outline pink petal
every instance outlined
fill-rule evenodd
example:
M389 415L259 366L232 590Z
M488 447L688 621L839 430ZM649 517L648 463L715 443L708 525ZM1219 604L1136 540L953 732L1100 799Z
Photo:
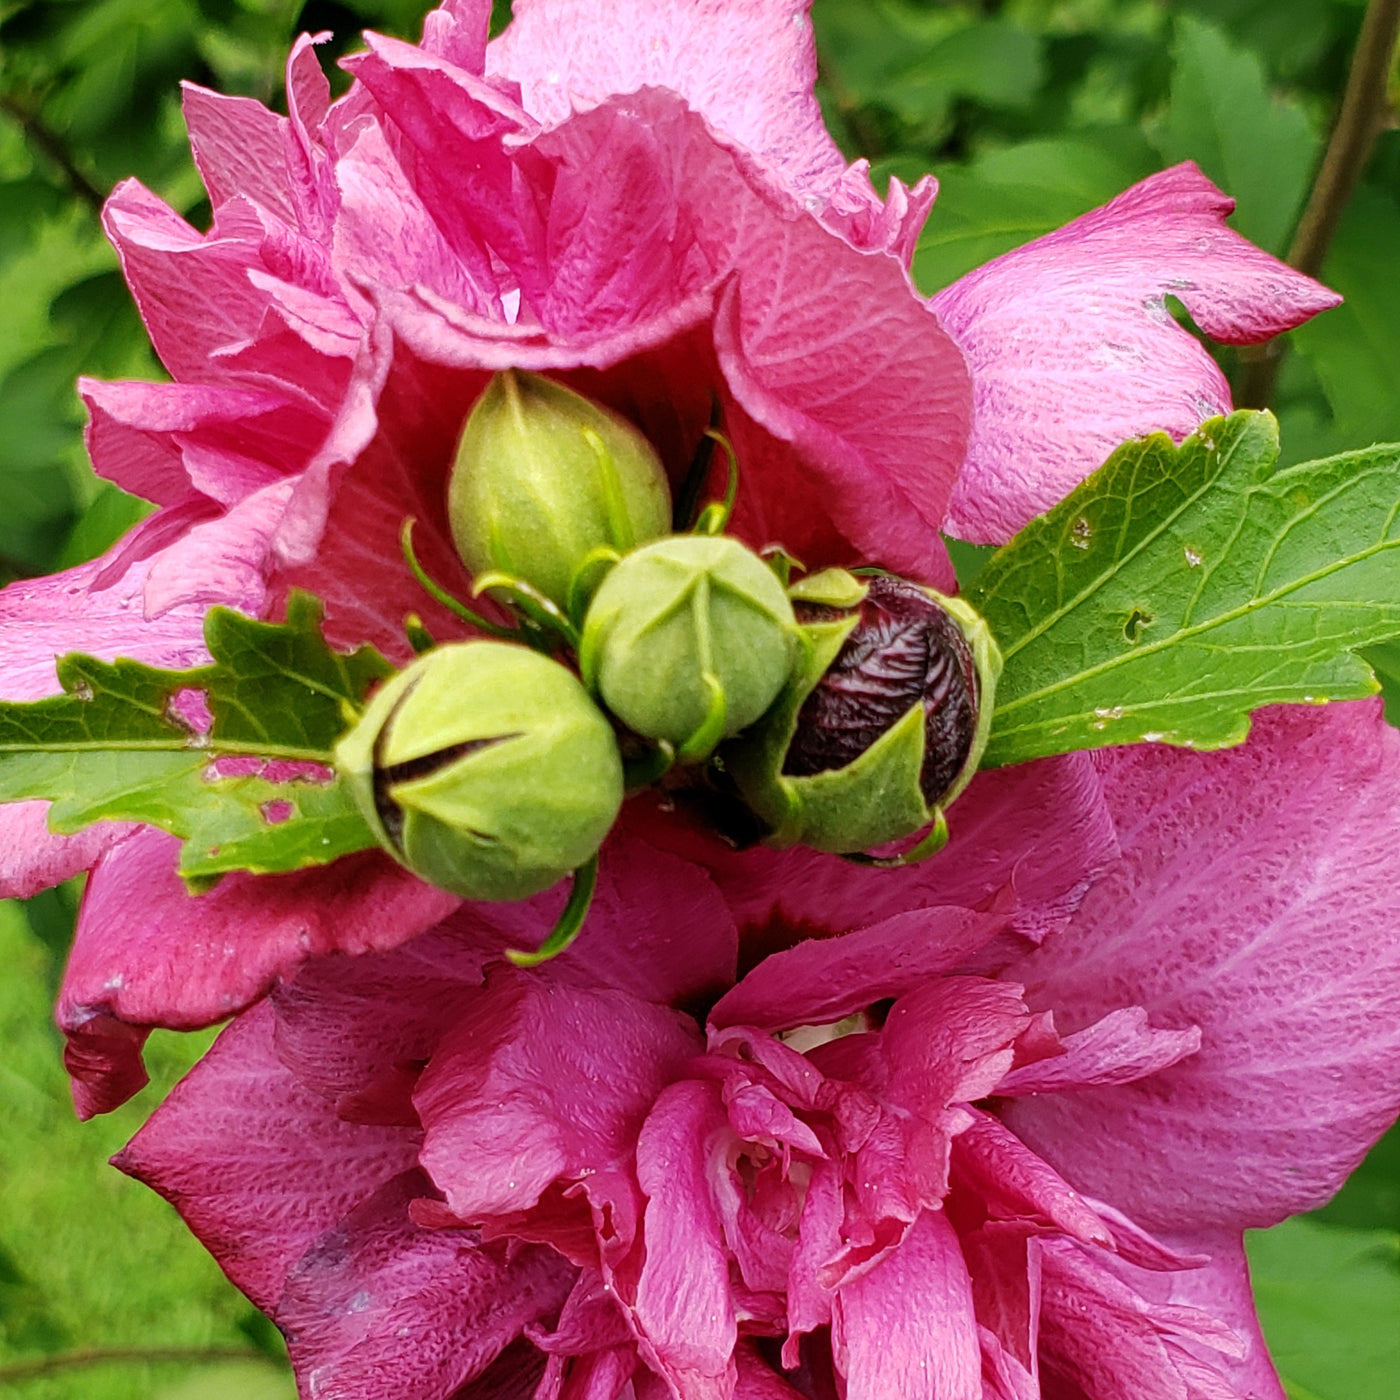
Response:
M110 1016L132 1025L188 1028L211 1024L248 1005L309 956L329 951L358 952L395 945L440 920L459 901L417 880L376 851L349 856L327 867L275 876L228 875L210 892L193 898L175 874L178 840L154 829L141 829L112 849L94 871L86 891L57 1011L60 1027L80 1039L95 1014Z
M544 978L502 969L490 976L469 1017L445 1035L419 1081L413 1098L427 1132L421 1159L456 1215L467 1220L531 1209L550 1184L619 1168L629 1160L639 1127L656 1095L700 1045L689 1019L615 991L587 991L549 984Z
M758 1356L750 1343L740 1343L735 1352L737 1376L732 1400L803 1400L802 1393L791 1386Z
M189 133L193 156L214 208L238 194L255 200L289 224L296 223L294 200L287 171L286 152L289 123L251 98L223 95L188 82L183 85L183 113Z
M0 590L0 697L9 700L30 700L61 693L54 666L58 656L77 650L110 661L121 655L157 667L180 669L203 664L208 659L203 642L203 607L183 605L150 622L142 614L142 595L152 567L150 560L136 564L109 584L101 578L107 561L100 559L45 578L17 581Z
M482 1247L470 1230L424 1230L411 1224L407 1205L423 1188L423 1177L416 1170L385 1184L310 1248L291 1271L274 1316L286 1336L294 1368L320 1400L358 1400L377 1393L391 1375L394 1395L402 1400L445 1400L481 1374L526 1325L557 1310L568 1294L575 1271L554 1252L534 1245L508 1254L504 1247Z
M0 899L25 899L92 867L111 846L135 828L128 823L99 822L72 836L57 836L47 829L48 802L34 801L0 804Z
M1069 1029L1088 1025L1126 1003L1141 1005L1154 1025L1202 1031L1200 1053L1131 1085L1013 1100L1003 1114L1011 1127L1079 1187L1110 1201L1150 1229L1262 1226L1326 1201L1394 1117L1400 1100L1400 940L1392 931L1394 833L1400 816L1400 736L1383 724L1378 702L1260 711L1246 746L1212 755L1140 747L1101 756L1108 798L1118 822L1125 859L1090 895L1071 926L1005 974L1025 983L1031 1005L1050 1008Z
M993 1091L1000 1096L1037 1094L1132 1082L1176 1063L1200 1049L1201 1035L1196 1027L1174 1030L1152 1028L1142 1007L1131 1007L1112 1012L1094 1024L1065 1038L1063 1054L1035 1061L1009 1072Z
M974 380L975 418L968 454L948 511L946 528L961 539L1000 543L1065 495L1126 439L1160 430L1182 438L1206 418L1230 410L1228 385L1204 349L1175 322L1163 302L1166 294L1179 298L1205 333L1229 345L1261 342L1338 303L1337 296L1249 244L1223 224L1234 205L1190 163L1151 176L1103 207L970 273L931 300L968 360Z
M716 1003L709 1018L714 1026L749 1024L773 1031L835 1022L881 999L905 995L962 962L1008 924L1006 913L980 913L958 908L934 907L894 915L864 929L833 938L808 940L767 958Z
M418 1135L404 1130L350 1125L339 1120L328 1103L302 1086L276 1058L271 1009L263 1005L236 1020L114 1161L120 1169L146 1183L171 1202L233 1280L261 1307L271 1309L281 1294L287 1273L314 1241L378 1187L415 1164Z
M895 1250L865 1275L845 1285L838 1294L832 1341L837 1364L846 1377L846 1400L888 1400L892 1397L937 1396L939 1400L982 1400L980 1347L969 1279L955 1232L941 1211L924 1211Z
M827 133L813 91L817 60L805 0L754 0L740 9L712 0L689 4L679 0L519 0L510 27L488 48L488 70L520 83L525 109L546 125L562 124L577 110L644 87L665 87L685 98L727 142L745 154L752 153L794 192L811 197L820 206L845 184L846 162Z
M1116 838L1092 760L1084 754L980 773L949 815L953 838L941 854L905 870L870 870L832 856L796 848L779 854L759 847L736 853L707 835L655 817L643 834L708 867L735 912L749 953L787 946L802 935L840 933L943 904L975 909L1013 889L1017 900L1008 920L1020 935L1035 942L1066 919L1092 881L1117 852ZM628 810L645 811L640 801Z
M636 1290L635 1314L643 1357L687 1400L730 1400L735 1382L736 1327L718 1210L708 1183L721 1162L730 1133L714 1087L691 1080L671 1085L657 1100L637 1142L637 1177L648 1199L645 1217L646 1258Z

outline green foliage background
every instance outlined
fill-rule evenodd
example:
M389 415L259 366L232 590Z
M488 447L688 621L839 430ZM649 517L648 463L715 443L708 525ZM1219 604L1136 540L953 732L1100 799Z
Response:
M914 263L917 281L929 293L986 259L1064 223L1162 166L1190 157L1238 201L1235 227L1274 253L1286 251L1336 111L1365 4L1346 0L815 0L823 102L830 125L849 154L869 157L878 178L938 173L942 191ZM425 4L412 0L0 0L0 582L67 566L99 553L146 509L91 474L83 450L74 376L161 376L100 231L99 204L115 182L134 174L202 226L210 213L186 149L177 103L180 78L279 103L283 55L297 31L333 31L321 57L331 64L365 26L416 38ZM0 1395L36 1400L283 1400L293 1394L276 1337L157 1199L104 1164L207 1042L208 1036L156 1037L153 1086L120 1113L86 1126L73 1120L48 1010L71 928L75 892L65 889L21 905L0 903ZM1392 1130L1328 1208L1252 1237L1256 1290L1269 1342L1293 1400L1393 1400L1400 1391L1400 1137ZM1275 396L1287 462L1400 439L1400 132L1393 121L1380 140L1328 254L1323 275L1348 301L1290 336ZM76 1367L53 1363L109 1348L143 1353ZM1386 676L1400 682L1400 647L1375 658ZM1238 383L1240 357L1226 350L1220 361Z

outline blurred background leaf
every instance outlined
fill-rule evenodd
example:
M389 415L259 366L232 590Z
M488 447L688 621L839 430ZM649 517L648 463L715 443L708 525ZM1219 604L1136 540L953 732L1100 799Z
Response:
M1163 165L1191 158L1240 202L1235 226L1276 253L1286 249L1336 111L1365 7L1359 0L815 0L821 99L831 128L849 155L870 159L876 182L937 172L942 190L913 266L926 292L1096 206ZM280 104L284 53L296 32L331 32L318 54L338 86L335 62L364 27L416 38L426 3L404 0L0 0L0 580L66 567L103 552L146 508L93 476L83 453L76 375L160 377L97 219L101 201L116 182L134 174L202 228L210 213L189 158L178 107L180 78ZM238 1296L161 1201L104 1165L208 1037L156 1037L153 1086L118 1115L83 1126L73 1120L49 1014L80 891L71 885L20 905L0 905L1 986L0 1137L0 1393L32 1400L291 1400L276 1330ZM1387 1400L1398 1392L1400 1137L1392 1131L1326 1209L1250 1239L1264 1327L1295 1400ZM1324 276L1348 301L1291 335L1274 396L1288 462L1400 438L1400 136L1392 115L1324 263ZM4 1381L4 1368L96 1346L233 1350L249 1359L110 1364ZM1400 646L1375 651L1392 717L1400 721ZM1243 372L1234 351L1218 352L1228 374ZM508 19L509 0L495 0L494 27ZM958 568L971 571L981 556L964 550Z

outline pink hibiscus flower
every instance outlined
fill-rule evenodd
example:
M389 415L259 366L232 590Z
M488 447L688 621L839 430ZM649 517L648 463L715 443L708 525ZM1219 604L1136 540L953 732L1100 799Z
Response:
M69 648L180 667L202 659L201 616L214 601L271 616L294 585L322 595L333 641L371 642L404 659L403 614L418 610L444 639L461 628L419 592L397 551L399 521L415 514L427 567L460 590L468 585L445 530L444 481L461 421L491 372L508 365L546 371L625 413L647 433L678 480L716 409L743 465L737 532L757 545L777 540L811 565L876 561L936 585L952 582L937 527L999 540L1089 472L1122 437L1162 427L1180 435L1228 405L1228 390L1208 355L1163 309L1169 291L1219 340L1260 341L1335 300L1225 228L1230 202L1189 165L1153 177L1097 212L921 301L905 271L935 184L875 196L862 164L848 167L824 130L812 91L815 61L803 0L768 0L740 7L675 0L519 0L510 30L488 46L486 0L453 0L428 17L421 46L369 35L349 92L333 104L308 38L289 58L285 119L252 101L189 88L185 115L215 216L203 235L133 181L115 191L105 221L171 383L84 384L96 469L161 508L101 561L0 592L0 695L21 700L56 692L53 657ZM80 870L93 870L59 1010L81 1112L102 1111L143 1082L139 1051L146 1026L203 1026L251 1003L310 954L389 948L438 923L456 904L374 852L294 876L230 878L191 901L174 875L173 842L159 832L108 825L68 839L46 832L42 803L0 807L0 893L23 895Z
M233 1024L117 1161L168 1197L237 1283L283 1328L306 1396L369 1400L390 1376L401 1400L510 1395L595 1400L937 1397L949 1400L1282 1400L1251 1305L1240 1232L1325 1201L1400 1107L1400 940L1390 934L1392 832L1400 815L1400 739L1368 703L1262 713L1245 748L1213 756L1145 748L991 774L968 799L972 827L933 863L892 876L812 855L714 857L710 874L627 828L614 835L589 936L542 969L511 969L500 951L546 929L559 899L467 908L393 952L318 959ZM1036 839L1055 820L1060 844Z

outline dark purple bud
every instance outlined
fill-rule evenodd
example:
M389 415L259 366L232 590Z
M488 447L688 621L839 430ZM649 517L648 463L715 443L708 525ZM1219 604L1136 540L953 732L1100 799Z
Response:
M974 656L961 628L945 609L916 584L895 577L878 576L870 580L868 595L858 606L859 619L835 659L803 703L781 770L788 777L805 777L848 766L920 702L924 707L925 746L919 787L931 807L946 793L965 766L976 737L980 686ZM798 602L796 611L799 622L821 621L842 615L836 609Z

